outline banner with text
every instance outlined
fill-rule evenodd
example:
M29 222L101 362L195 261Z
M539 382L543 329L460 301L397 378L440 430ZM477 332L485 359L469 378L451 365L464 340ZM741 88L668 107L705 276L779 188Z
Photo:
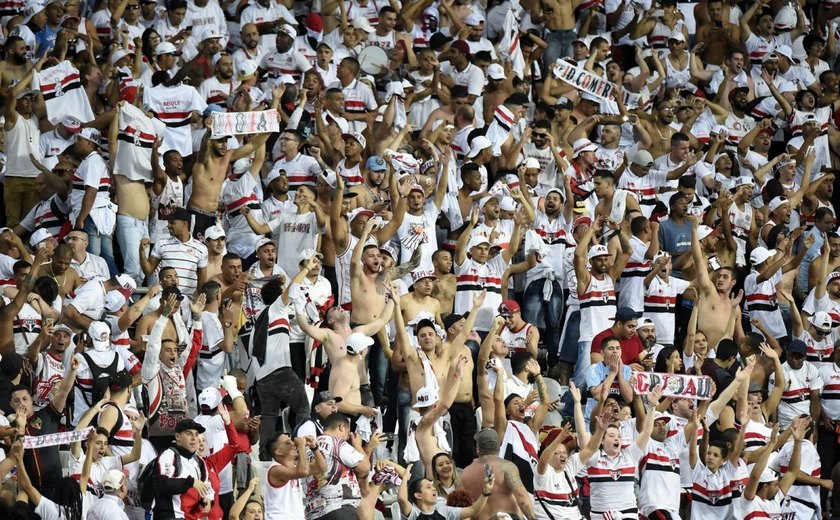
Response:
M605 100L610 100L614 87L611 82L575 65L559 59L552 68L554 75L558 78L584 92Z
M212 129L211 134L214 138L227 135L256 134L270 132L280 132L279 122L276 110L267 110L265 111L224 113L215 111L212 115Z
M89 427L83 430L78 430L49 434L38 436L25 436L23 440L23 449L35 449L44 447L61 445L79 442L88 438L94 431L94 427Z
M663 397L677 397L701 400L708 400L712 398L712 379L706 376L695 376L647 372L636 372L633 376L633 387L636 392L641 395L649 393L650 389L661 385Z

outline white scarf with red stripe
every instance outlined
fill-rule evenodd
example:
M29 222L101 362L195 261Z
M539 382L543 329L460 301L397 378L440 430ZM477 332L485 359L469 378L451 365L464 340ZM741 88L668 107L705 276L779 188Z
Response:
M135 181L152 182L153 178L151 160L152 148L156 139L164 134L165 126L158 120L147 117L140 109L128 103L123 103L119 115L119 130L115 156L114 173Z
M499 452L499 456L506 460L513 462L519 470L521 479L525 487L530 493L534 493L534 477L539 459L539 443L533 432L525 423L509 420Z
M499 45L499 55L502 62L510 62L512 65L512 71L522 80L524 76L525 62L521 49L520 40L520 27L516 14L519 9L519 4L517 0L512 3L512 8L506 12L503 30L503 35Z
M497 158L502 154L501 149L502 145L508 140L511 130L515 123L515 119L514 115L508 108L503 105L499 105L494 112L493 120L490 124L487 131L486 136L492 144L492 155Z

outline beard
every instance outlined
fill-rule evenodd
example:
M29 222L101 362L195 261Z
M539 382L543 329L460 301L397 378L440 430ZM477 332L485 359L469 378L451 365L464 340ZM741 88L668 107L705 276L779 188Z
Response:
M12 60L16 65L22 65L26 63L27 61L26 55L11 54Z

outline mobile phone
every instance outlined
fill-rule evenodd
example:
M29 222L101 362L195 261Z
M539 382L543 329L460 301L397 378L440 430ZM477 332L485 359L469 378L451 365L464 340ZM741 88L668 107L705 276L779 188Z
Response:
M652 17L656 18L660 18L664 16L664 10L662 9L656 9L658 10L654 10L652 14Z
M718 260L715 256L713 256L708 259L708 264L711 270L713 271L717 271L721 266Z
M381 440L384 441L389 442L394 440L395 438L395 434L393 433L382 433L381 436Z
M191 25L189 26L188 26L183 30L186 32L191 32L193 28L193 26Z
M53 326L54 322L54 319L50 317L49 317L44 320L45 327L49 328Z

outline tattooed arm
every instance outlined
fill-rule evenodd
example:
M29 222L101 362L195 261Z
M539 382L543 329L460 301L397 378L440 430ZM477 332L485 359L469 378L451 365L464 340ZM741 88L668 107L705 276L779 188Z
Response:
M526 518L535 518L535 512L528 492L523 484L517 467L509 461L505 461L502 466L504 473L505 481L507 485L512 491L521 511Z

